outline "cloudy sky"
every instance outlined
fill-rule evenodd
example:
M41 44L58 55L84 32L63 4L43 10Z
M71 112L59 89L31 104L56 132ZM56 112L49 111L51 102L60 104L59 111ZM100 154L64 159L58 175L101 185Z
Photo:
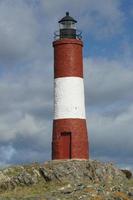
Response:
M96 159L104 161L110 161L121 167L133 169L133 23L133 0L127 0L54 0L0 0L0 166L11 164L32 162L37 161L41 162L51 159L51 140L53 112L53 51L52 44L54 31L58 29L58 20L64 16L66 11L69 11L72 16L78 21L77 28L83 31L84 51L85 94L86 96L86 110L88 125L90 144L90 155L92 159Z

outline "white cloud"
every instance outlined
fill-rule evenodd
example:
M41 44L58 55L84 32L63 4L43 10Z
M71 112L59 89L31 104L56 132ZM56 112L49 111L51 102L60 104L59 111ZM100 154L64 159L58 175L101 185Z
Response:
M116 35L122 30L123 14L119 7L121 2L118 0L115 1L113 0L108 1L104 0L100 0L100 3L98 5L96 0L92 0L90 1L84 0L84 3L78 0L66 1L56 0L58 1L47 1L43 0L36 2L38 1L19 0L21 1L13 0L6 0L0 2L0 31L1 29L0 40L1 45L0 48L0 53L1 63L4 65L13 65L17 61L25 61L30 60L30 62L34 61L38 59L45 60L51 59L52 52L50 47L53 39L53 33L57 28L58 25L57 20L63 17L66 11L70 10L71 14L79 21L78 25L84 32L86 34L90 33L96 38L102 39L109 36Z
M76 17L79 22L79 27L83 30L88 34L88 32L94 36L99 39L112 36L121 33L122 29L123 19L124 21L124 16L121 10L120 9L120 1L118 0L108 0L110 1L102 0L98 0L100 1L94 0L89 0L91 1L85 0L83 2L79 0L67 0L69 1L61 0L54 1L50 0L48 1L42 0L41 2L44 8L44 12L45 12L48 18L48 20L52 22L54 17L56 16L56 17L60 18L64 15L66 11L70 11L71 15Z
M103 104L105 107L105 105L114 104L126 100L131 101L133 97L132 95L133 75L132 60L128 66L129 67L125 67L125 64L124 59L120 60L112 60L100 58L94 58L92 59L86 59L84 60L85 68L85 74L86 94L88 98L87 103L89 105L95 105L95 107L97 103L98 106Z
M24 60L28 57L26 56L30 56L33 54L34 48L37 48L38 27L38 23L34 13L34 10L23 1L19 1L13 0L14 1L6 0L0 2L0 45L0 55L1 61L6 62L10 62L10 63L15 60L20 60L20 59Z
M132 132L133 128L133 122L132 124L133 118L133 103L131 106L127 107L127 110L126 110L115 117L109 116L105 116L101 114L94 113L89 115L88 122L89 120L89 127L90 143L92 155L98 159L100 159L104 161L112 161L124 167L132 168L133 162L132 156L133 148L133 136Z
M53 73L49 72L50 67L47 63L47 68L42 68L42 62L39 66L33 65L25 68L24 73L18 74L12 72L9 77L8 75L3 77L0 81L0 92L1 96L0 101L0 136L1 134L0 142L4 142L4 141L8 142L14 139L19 134L30 135L39 134L43 132L46 133L45 128L48 125L45 125L45 121L49 120L52 114L52 106L51 108L52 100L52 82L53 84L52 78L52 74ZM11 71L11 69L8 70Z
M57 20L64 16L65 12L69 10L71 15L78 20L79 27L87 34L92 34L94 38L103 39L110 36L115 36L121 32L123 23L124 15L120 8L120 0L99 0L97 4L97 0L84 0L84 4L81 0L55 0L41 0L37 5L29 0L20 1L16 0L5 0L0 2L0 27L1 31L0 38L0 57L3 64L11 65L12 61L18 61L18 65L6 70L4 75L2 76L0 71L0 136L1 164L37 161L42 161L46 159L50 159L50 150L52 129L53 93L53 68L52 47L51 43L53 35L52 35L57 26ZM119 59L110 59L97 57L88 59L84 59L85 69L86 110L88 115L90 140L91 144L91 150L92 156L103 159L115 160L122 165L123 159L128 167L132 164L131 156L132 148L132 135L133 107L132 102L133 98L132 93L133 78L132 57L132 49L131 44L128 44L128 56L126 55L127 49L122 43L125 52L123 58L119 55ZM30 59L30 62L23 63L19 61L26 61ZM127 145L125 146L125 140Z
M132 158L133 146L133 139L132 135L133 123L132 125L133 117L133 103L132 105L133 97L132 91L133 79L133 70L132 61L128 59L128 64L124 57L119 60L112 59L94 58L84 60L85 68L85 78L86 104L86 108L88 119L88 124L90 139L91 152L91 156L97 159L104 161L113 161L123 167L128 167L132 168L133 162Z

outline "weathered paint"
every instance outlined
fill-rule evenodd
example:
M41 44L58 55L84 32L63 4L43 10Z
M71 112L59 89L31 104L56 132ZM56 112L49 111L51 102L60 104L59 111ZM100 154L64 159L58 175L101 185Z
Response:
M55 81L54 85L55 93L55 98L54 107L55 105L54 112L54 119L73 118L79 118L84 119L85 117L85 113L84 94L84 86L83 79L79 77L63 77L61 78L56 78Z

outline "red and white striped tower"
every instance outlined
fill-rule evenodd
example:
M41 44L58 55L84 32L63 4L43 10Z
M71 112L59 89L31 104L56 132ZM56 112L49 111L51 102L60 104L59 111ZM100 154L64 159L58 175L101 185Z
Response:
M65 17L59 21L60 28L58 36L55 34L55 41L53 42L54 52L54 116L53 127L52 150L52 159L89 159L88 146L88 141L86 121L85 110L84 90L83 73L83 62L82 51L83 43L81 40L81 34L77 34L77 31L74 25L78 22L71 17L70 17L68 11Z

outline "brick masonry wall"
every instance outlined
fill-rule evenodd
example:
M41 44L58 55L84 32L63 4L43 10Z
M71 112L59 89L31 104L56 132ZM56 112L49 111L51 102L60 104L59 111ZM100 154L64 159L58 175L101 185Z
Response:
M65 148L65 144L62 142L61 133L66 132L70 132L71 134L71 158L86 159L88 159L88 154L89 156L88 149L88 142L87 131L86 120L84 119L59 119L53 121L53 159L63 159L63 154L61 153L65 151L64 146Z
M82 48L83 44L82 41L74 39L62 39L64 40L59 40L54 42L53 44L54 48L54 76L55 78L72 76L83 77L83 65L82 52Z

